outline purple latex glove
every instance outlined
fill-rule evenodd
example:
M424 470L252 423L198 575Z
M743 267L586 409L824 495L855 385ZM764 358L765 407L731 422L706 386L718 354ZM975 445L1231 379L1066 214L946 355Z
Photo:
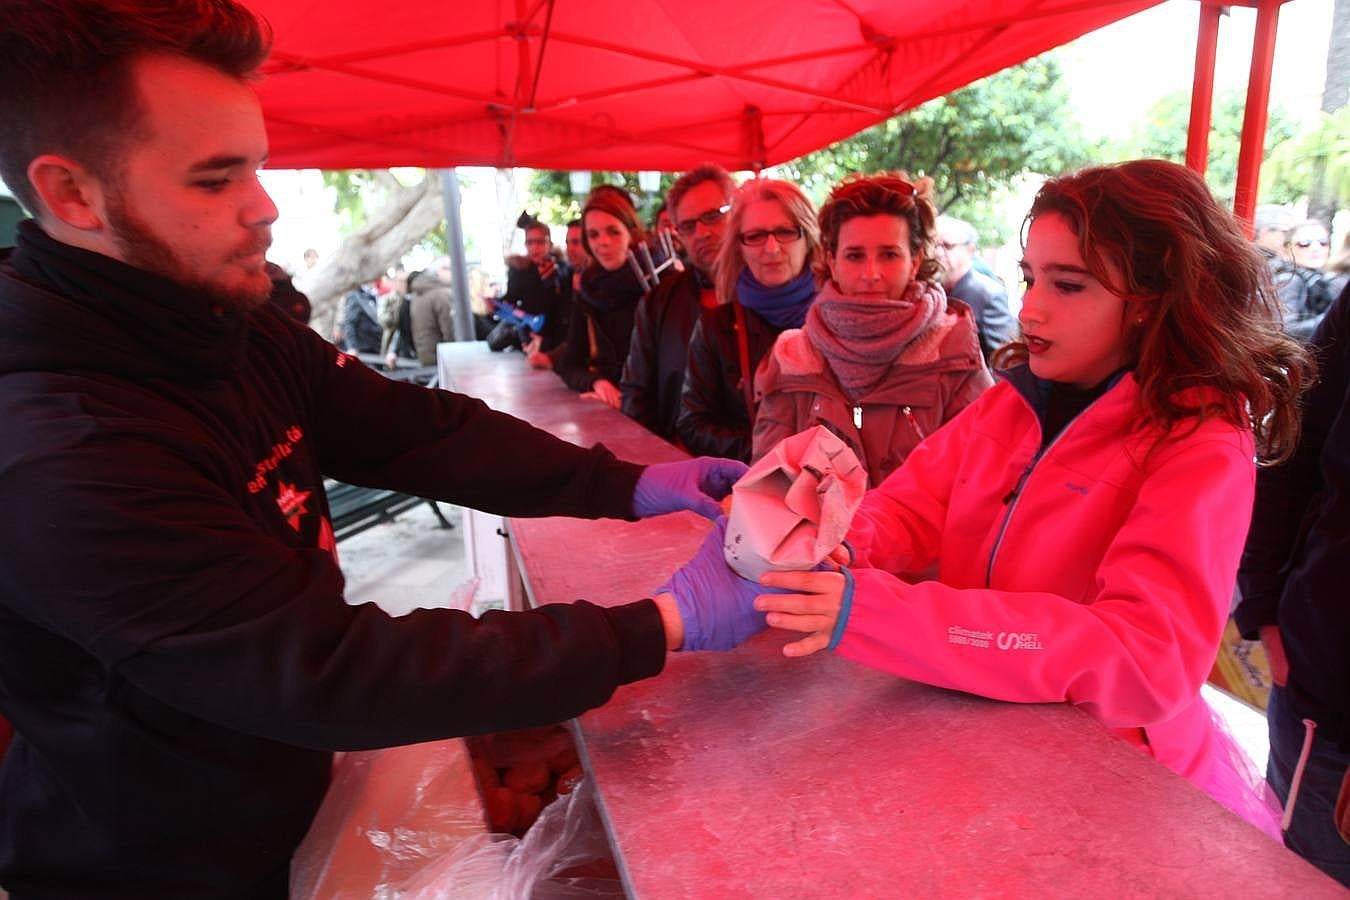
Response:
M633 513L638 519L689 509L709 519L715 519L722 513L718 502L731 492L732 487L749 468L743 463L736 460L712 457L698 457L691 460L650 465L645 468L637 483L633 497Z
M786 592L750 581L736 574L725 562L724 547L727 519L718 515L713 527L693 558L673 574L670 579L657 593L671 593L684 624L684 638L681 650L729 650L765 627L766 614L753 609L754 598L760 594Z

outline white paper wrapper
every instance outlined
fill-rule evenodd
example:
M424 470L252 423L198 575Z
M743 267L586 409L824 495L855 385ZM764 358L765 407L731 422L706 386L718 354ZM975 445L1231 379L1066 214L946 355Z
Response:
M756 580L767 570L812 570L843 539L866 490L867 474L850 448L824 426L817 426L782 440L735 484L724 549L730 568L747 579Z

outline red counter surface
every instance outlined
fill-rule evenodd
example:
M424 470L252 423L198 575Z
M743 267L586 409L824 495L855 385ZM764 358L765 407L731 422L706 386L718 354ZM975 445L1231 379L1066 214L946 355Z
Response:
M1312 898L1347 895L1339 885L1071 706L1004 704L906 681L824 654L792 661L778 653L788 636L769 630L732 652L672 654L660 677L619 689L610 702L573 723L584 762L595 781L613 849L630 896L644 898L720 898L966 896L1200 897L1247 896ZM510 539L531 604L577 599L614 605L647 595L692 554L709 526L691 513L640 522L509 519ZM469 394L579 445L602 442L622 458L652 463L686 455L598 401L581 399L550 372L529 369L519 354L492 355L480 344L440 345L441 385Z

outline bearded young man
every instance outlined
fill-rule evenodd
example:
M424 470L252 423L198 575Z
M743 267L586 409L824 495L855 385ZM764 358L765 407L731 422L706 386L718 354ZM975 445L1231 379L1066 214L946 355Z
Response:
M704 460L644 468L618 460L602 447L577 448L461 395L392 382L343 355L267 301L271 287L264 260L277 210L255 177L269 152L260 107L248 82L268 51L267 27L231 0L35 0L8 3L0 43L0 174L36 219L21 225L17 248L0 255L0 485L7 503L0 561L0 712L17 730L0 770L0 884L14 897L285 897L289 862L327 787L332 751L387 746L558 721L606 701L618 685L659 673L667 648L727 647L763 625L750 606L759 587L728 574L715 527L697 560L675 574L670 593L611 609L580 602L476 618L451 610L421 610L395 620L371 605L347 606L322 484L324 474L511 515L644 517L689 507L710 516L742 468Z

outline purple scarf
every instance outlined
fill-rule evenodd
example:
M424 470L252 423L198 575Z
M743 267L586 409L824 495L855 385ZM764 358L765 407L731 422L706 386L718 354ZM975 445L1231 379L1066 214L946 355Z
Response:
M817 290L814 274L808 266L800 274L782 285L771 287L764 286L751 273L747 266L742 271L736 283L736 297L744 307L757 313L777 330L801 327Z
M911 282L901 300L862 299L841 294L832 281L821 289L807 316L804 332L835 374L849 399L855 401L877 385L907 346L934 326L946 309L946 295L940 286L916 280Z

